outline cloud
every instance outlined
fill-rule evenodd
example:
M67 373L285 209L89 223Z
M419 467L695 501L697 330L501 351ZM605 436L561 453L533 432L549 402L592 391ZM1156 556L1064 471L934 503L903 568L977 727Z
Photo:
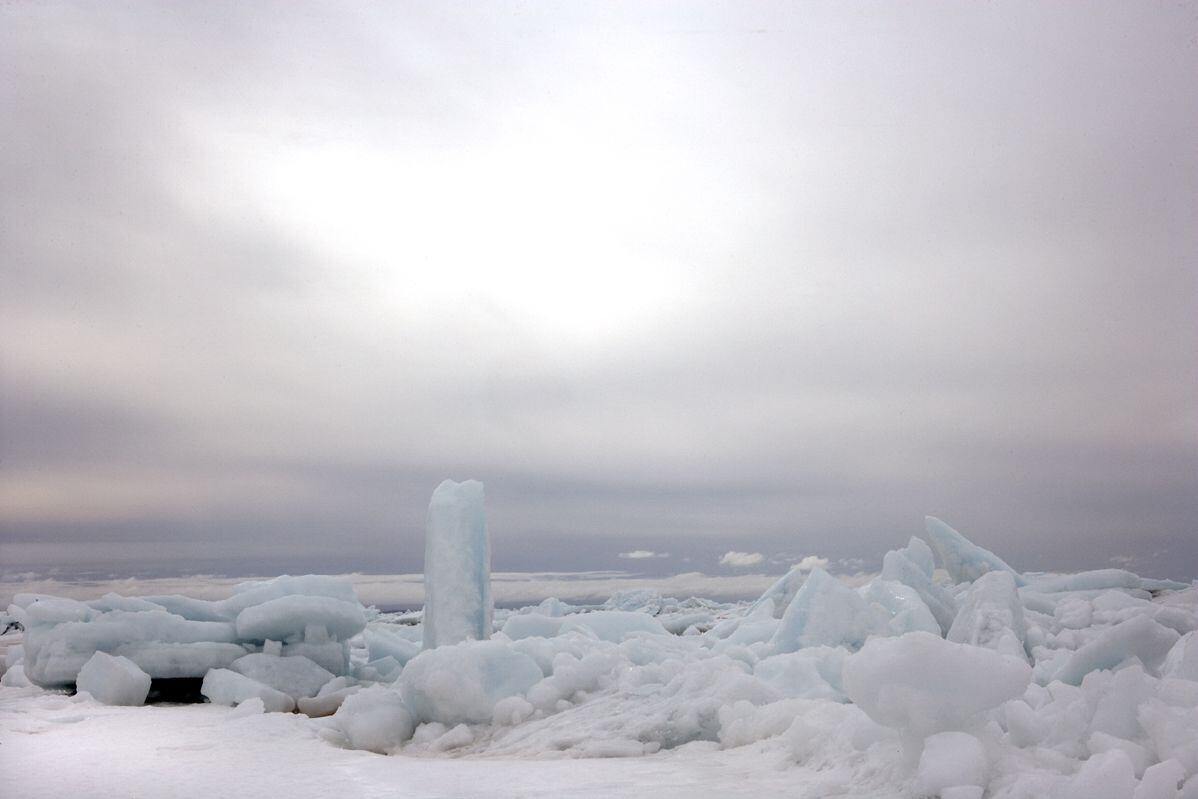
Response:
M829 563L829 559L813 555L809 555L802 558L794 567L801 571L810 571L815 568L826 569Z
M764 556L760 553L756 552L752 553L736 551L728 551L719 560L719 565L730 566L736 568L744 568L758 565L764 561Z
M620 552L617 556L623 559L643 559L664 558L669 557L669 553L660 553L648 550L639 549L626 552Z
M484 14L386 3L348 15L333 6L0 3L0 286L0 453L0 561L13 568L64 564L120 570L417 571L429 492L445 476L485 480L496 563L503 568L611 568L634 546L712 564L730 546L875 560L943 509L952 524L1020 569L1093 568L1126 551L1167 552L1143 565L1164 577L1198 574L1192 519L1198 517L1193 288L1198 265L1194 74L1198 61L1187 5L1154 7L961 6L946 16L922 4L891 4L866 17L837 5L802 18L769 4L549 6L530 14L502 0Z

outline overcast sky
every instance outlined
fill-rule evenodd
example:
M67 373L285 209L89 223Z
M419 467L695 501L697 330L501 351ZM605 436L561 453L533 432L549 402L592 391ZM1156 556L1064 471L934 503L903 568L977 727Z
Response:
M420 571L426 500L442 477L485 481L496 568L730 572L730 549L771 570L811 554L868 567L937 515L1024 570L1128 565L1157 576L1198 577L1198 6L1194 3L384 3L37 3L0 6L0 569L250 573L308 570ZM637 549L664 557L619 558Z

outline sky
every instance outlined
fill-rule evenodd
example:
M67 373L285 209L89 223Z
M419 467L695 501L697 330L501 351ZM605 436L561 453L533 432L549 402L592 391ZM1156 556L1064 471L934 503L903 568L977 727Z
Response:
M936 514L1019 569L1133 568L1155 576L1198 577L1198 3L233 3L13 2L0 12L0 570L142 574L420 571L427 497L443 478L484 480L495 568L509 571L618 569L650 574L777 572L806 557L867 570Z

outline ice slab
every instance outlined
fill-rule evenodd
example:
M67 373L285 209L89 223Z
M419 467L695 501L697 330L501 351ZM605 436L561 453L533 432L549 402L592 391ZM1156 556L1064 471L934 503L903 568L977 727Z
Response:
M110 705L135 706L144 704L151 685L151 677L143 671L130 659L96 651L78 673L77 684L78 691L85 691L99 702Z
M351 638L365 628L366 621L362 606L358 603L324 596L291 595L275 598L246 608L237 615L236 628L238 637L244 640L283 640L291 638L307 638L312 627L323 627L329 637L339 640Z
M304 656L283 657L264 653L255 653L244 656L233 662L230 669L262 684L267 685L296 699L315 696L321 688L335 676Z
M1027 659L1026 644L1027 629L1023 609L1013 575L1004 571L993 571L982 575L972 584L946 637L950 641L988 648L1023 659Z
M936 620L940 628L941 634L946 634L954 621L957 611L956 603L952 596L929 576L920 565L910 559L904 550L892 550L883 557L883 567L880 575L881 579L901 583L910 587L916 591Z
M485 640L491 636L493 609L490 587L490 542L485 520L483 483L471 480L459 483L446 479L435 490L430 501L427 518L424 572L425 604L423 622L423 648L428 649L473 640Z
M295 702L289 695L228 669L213 669L206 674L202 683L201 692L211 703L232 706L256 697L260 699L268 712L292 712L295 708Z
M931 544L938 555L944 567L954 582L971 582L990 571L1009 571L1015 578L1017 585L1025 585L1023 577L996 555L992 552L972 543L957 531L942 521L929 515L925 520L927 533Z
M792 652L802 648L823 645L856 648L861 646L870 635L889 633L885 615L868 603L855 591L819 567L813 569L787 608L771 641L774 653Z
M1180 637L1174 630L1164 627L1146 616L1140 615L1127 620L1104 631L1096 638L1077 649L1054 676L1066 684L1079 685L1086 674L1099 669L1112 669L1132 657L1138 658L1147 668L1156 670Z
M889 619L888 624L891 634L900 635L909 632L921 630L939 635L942 631L935 617L917 591L909 586L894 580L886 580L879 577L862 587L859 592L866 601L883 609Z

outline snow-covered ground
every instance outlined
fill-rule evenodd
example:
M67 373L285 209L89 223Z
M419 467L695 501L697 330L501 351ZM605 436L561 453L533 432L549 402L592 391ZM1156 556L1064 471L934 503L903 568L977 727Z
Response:
M523 609L495 611L492 637L424 649L420 613L391 614L362 609L347 582L312 576L246 584L224 599L107 596L86 602L20 593L7 613L25 626L24 639L9 651L0 694L0 749L5 797L201 797L249 795L434 797L795 796L1119 799L1198 799L1198 588L1112 569L1071 575L1021 573L932 518L926 536L886 555L880 575L850 584L818 569L791 571L751 602L675 599L647 588L619 592L601 606L577 606L553 598ZM202 678L206 704L142 704L151 678Z

